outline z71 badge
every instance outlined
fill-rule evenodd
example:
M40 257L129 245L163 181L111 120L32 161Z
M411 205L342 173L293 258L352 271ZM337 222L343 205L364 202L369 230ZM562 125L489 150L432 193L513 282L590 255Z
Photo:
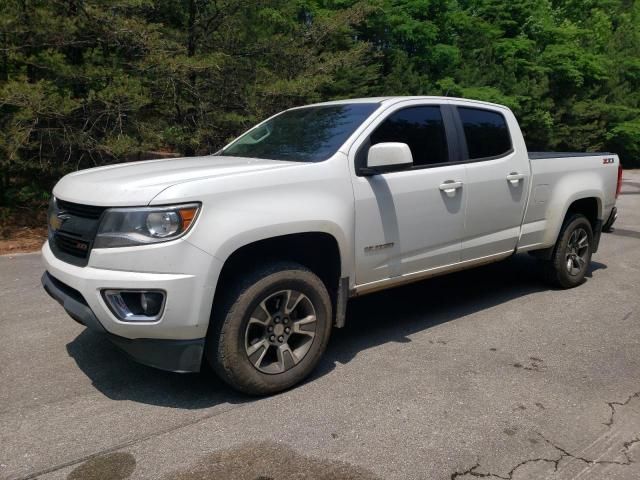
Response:
M603 159L603 164L613 164L615 162L614 158L608 157Z

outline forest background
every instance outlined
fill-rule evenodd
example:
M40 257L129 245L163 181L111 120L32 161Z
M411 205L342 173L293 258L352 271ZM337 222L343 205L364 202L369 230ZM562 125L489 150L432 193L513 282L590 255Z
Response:
M39 221L54 182L67 172L117 162L164 156L187 156L211 153L260 119L289 107L331 99L386 95L440 95L466 97L506 104L517 114L530 150L611 151L619 154L625 167L640 167L640 0L368 0L4 0L0 15L0 227L19 226Z

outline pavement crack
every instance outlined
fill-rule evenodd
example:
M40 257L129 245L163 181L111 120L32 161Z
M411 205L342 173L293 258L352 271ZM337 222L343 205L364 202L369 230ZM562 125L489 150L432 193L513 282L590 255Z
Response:
M450 479L453 480L469 475L474 477L485 478L495 477L498 478L505 479L505 477L501 477L490 473L480 473L475 470L480 467L480 463L478 460L473 466L463 471L457 471L451 474Z
M640 438L636 438L623 444L624 448L622 452L626 459L624 462L612 460L591 460L581 456L573 454L548 439L542 434L538 432L538 434L548 445L562 453L560 459L558 459L558 463L564 458L569 458L583 462L590 465L611 465L628 466L633 463L628 452L631 446L636 443L640 442ZM556 469L557 471L557 464Z
M616 411L616 407L625 406L632 400L635 398L640 398L640 391L631 395L623 402L615 402L617 401L610 402L606 402L611 411L611 413L608 421L603 424L611 428L614 422L614 418Z
M637 437L629 441L623 443L623 448L622 452L625 457L627 460L628 464L634 463L630 456L630 455L629 451L632 446L637 443L640 443L640 437Z
M598 465L609 465L628 466L635 463L631 458L629 451L632 446L640 442L640 436L623 443L623 448L622 453L626 459L625 461L605 460L592 460L572 453L548 439L542 434L537 432L544 442L560 453L559 458L551 458L541 457L524 460L514 466L505 476L490 472L484 473L476 471L481 465L479 459L473 466L462 471L457 471L451 474L450 479L454 480L468 476L480 478L494 478L504 480L513 480L514 476L519 469L526 465L539 462L543 462L553 464L554 468L554 473L558 471L560 463L563 459L570 459L579 461L591 466ZM640 392L637 394L633 396L640 396ZM631 401L632 396L626 402Z
M478 462L473 466L463 471L457 471L451 474L450 480L454 480L468 475L469 476L481 478L495 478L503 480L512 480L517 470L527 464L540 462L553 463L556 472L560 459L535 458L533 459L528 459L521 462L515 466L504 476L491 472L483 473L475 471L480 467L480 463Z

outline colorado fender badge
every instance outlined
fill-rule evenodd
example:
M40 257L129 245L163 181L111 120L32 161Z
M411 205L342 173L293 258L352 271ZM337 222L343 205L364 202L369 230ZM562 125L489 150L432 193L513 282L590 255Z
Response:
M383 249L390 248L394 246L394 242L388 242L390 243L381 244L377 245L367 246L363 249L365 253L375 252Z

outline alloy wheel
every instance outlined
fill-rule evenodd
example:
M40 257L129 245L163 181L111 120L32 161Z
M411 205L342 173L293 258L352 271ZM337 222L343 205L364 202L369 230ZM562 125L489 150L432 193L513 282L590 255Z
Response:
M280 374L300 363L309 351L316 335L317 323L316 311L310 299L304 294L295 290L283 290L272 294L260 301L250 316L245 332L245 351L250 362L258 370L267 374Z
M572 232L566 247L565 258L567 271L572 276L578 276L586 266L589 250L589 241L587 231L583 228L577 228Z

